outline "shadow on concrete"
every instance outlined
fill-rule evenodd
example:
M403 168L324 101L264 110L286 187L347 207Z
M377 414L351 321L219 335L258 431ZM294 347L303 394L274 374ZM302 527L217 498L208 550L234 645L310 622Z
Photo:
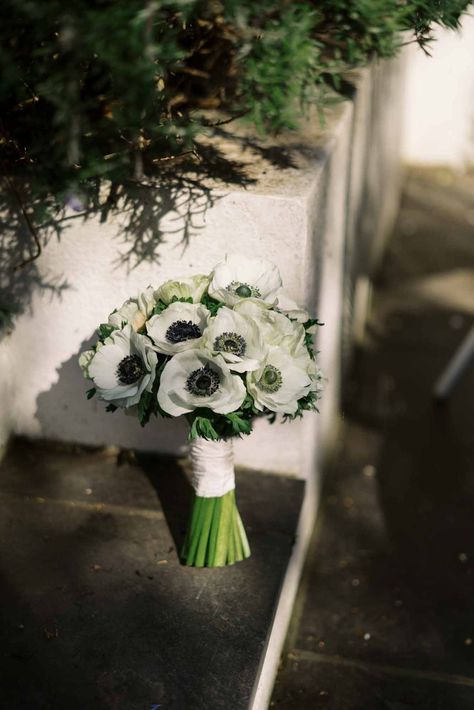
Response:
M57 379L48 390L39 394L36 400L35 418L40 424L41 436L46 439L71 442L78 441L87 445L117 445L123 448L135 449L143 451L154 451L158 449L165 453L174 454L184 452L187 440L187 425L181 418L176 420L156 418L151 420L146 427L141 427L136 416L125 414L125 410L118 410L112 413L106 411L106 404L95 398L87 401L86 392L91 386L90 382L84 378L78 363L79 353L89 348L97 339L94 332L89 339L83 341L77 353L66 360L58 369Z
M183 470L175 457L159 457L160 464L157 468L157 458L151 454L137 453L137 463L156 491L164 513L169 530L173 538L178 557L183 546L190 517L193 499L193 490L189 481Z
M94 179L78 188L78 192L65 196L63 202L56 202L51 198L34 199L25 187L21 192L16 184L13 192L5 188L0 191L0 228L2 235L0 242L0 337L11 329L15 318L31 306L34 293L39 290L57 296L70 287L66 274L46 272L37 258L52 240L60 240L77 221L84 223L98 215L103 224L113 219L118 228L117 266L125 264L131 270L144 261L157 262L160 257L160 245L172 234L180 234L183 247L204 227L206 211L213 206L226 189L245 188L255 184L260 174L270 168L287 169L298 167L302 160L323 160L327 154L319 148L310 149L290 139L285 142L259 141L248 135L243 136L230 128L215 128L213 141L196 146L196 153L160 166L159 176L141 181L129 180L119 184L111 184L104 180ZM235 157L231 157L226 148L219 145L219 140L232 147ZM156 166L149 174L156 174Z
M34 261L21 267L22 261L37 250L36 246L32 243L32 236L15 200L10 196L0 192L0 341L12 329L15 318L31 308L34 293L39 290L50 293L52 297L61 297L62 293L70 287L66 277L62 274L42 271L38 268L38 264ZM42 237L43 246L50 239L51 235L47 230Z

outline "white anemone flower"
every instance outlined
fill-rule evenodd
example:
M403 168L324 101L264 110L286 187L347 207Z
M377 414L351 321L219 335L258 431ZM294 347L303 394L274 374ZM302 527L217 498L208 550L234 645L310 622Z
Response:
M202 347L212 353L222 355L231 370L239 372L243 372L257 369L264 358L266 353L266 349L262 339L262 336L256 323L233 310L224 306L218 310L216 317L211 319L203 340Z
M178 354L169 360L162 371L158 393L158 403L163 410L172 416L178 416L189 413L198 408L204 407L221 414L227 414L239 409L246 396L246 388L240 376L232 374L224 360L220 355L213 357L201 350L189 350Z
M215 267L209 287L209 295L231 307L245 299L256 299L269 306L276 304L277 294L282 284L281 278L278 268L266 259L249 257L237 254L226 255L225 260Z
M305 338L305 328L299 323L292 320L284 314L274 310L266 308L255 302L245 301L235 305L235 311L248 319L250 319L256 324L262 335L263 340L267 346L279 346L294 354L299 352L302 347L308 353L304 344Z
M309 393L312 387L312 380L308 372L297 364L291 354L284 349L277 347L271 347L265 360L259 369L252 372L247 373L247 389L254 399L255 407L261 411L265 408L273 412L279 413L294 414L297 410L299 399Z
M296 367L308 373L312 383L309 391L315 391L319 397L323 387L324 378L315 361L311 356L306 345L306 330L302 324L277 311L270 310L255 303L249 301L240 303L235 307L235 311L254 321L261 333L264 341L267 346L279 347L290 355Z
M135 331L142 329L148 319L152 314L153 309L156 304L155 291L150 285L145 291L141 293L134 299L129 299L117 310L110 314L108 321L109 324L117 328L121 328L125 325L130 324Z
M299 307L296 302L287 295L283 290L278 293L278 299L277 306L280 311L289 318L303 324L309 320L309 313L304 309Z
M193 303L199 303L204 295L207 291L210 281L209 276L203 275L196 275L194 276L180 278L176 280L170 280L161 285L156 292L156 298L166 304L170 304L174 299L187 299L192 298Z
M209 310L201 304L194 304L183 302L174 302L159 314L152 317L146 324L147 333L152 340L157 351L165 354L172 355L186 350L200 347L203 334L207 326L210 315Z
M152 390L156 370L157 356L148 338L135 332L130 324L119 330L114 330L91 358L88 351L83 359L87 362L88 376L93 380L98 396L102 399L113 403L119 407L130 407L138 403L143 392Z

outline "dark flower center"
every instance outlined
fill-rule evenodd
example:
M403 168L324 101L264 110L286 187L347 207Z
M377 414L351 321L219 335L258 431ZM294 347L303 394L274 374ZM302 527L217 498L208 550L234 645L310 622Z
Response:
M197 369L190 374L186 382L186 389L191 393L198 396L209 396L215 393L219 387L220 381L219 374L207 365L202 368Z
M250 286L249 284L236 281L233 281L225 288L230 292L242 298L247 298L251 297L260 298L261 294L258 288L254 286Z
M246 341L242 336L234 332L224 332L214 340L214 350L222 352L226 352L234 354L240 357L244 355L246 350Z
M142 359L137 354L128 356L121 360L117 368L117 376L120 382L124 384L132 384L138 381L146 372Z
M282 383L282 378L281 371L273 365L267 365L258 383L259 388L267 392L274 392L278 391L281 387Z
M250 287L246 285L243 284L236 288L236 294L240 296L241 297L250 297L252 292Z
M190 321L180 320L172 323L167 330L165 336L167 341L173 343L178 343L201 337L202 333L198 325Z

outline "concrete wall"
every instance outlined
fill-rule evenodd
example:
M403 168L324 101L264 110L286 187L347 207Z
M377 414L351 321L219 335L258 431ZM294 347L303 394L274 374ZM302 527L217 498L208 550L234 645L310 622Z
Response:
M207 271L228 252L243 252L267 257L279 265L286 288L294 299L307 306L326 324L318 335L319 361L329 379L319 415L311 414L296 423L272 426L259 421L251 438L236 442L236 460L241 465L309 477L331 437L339 406L342 341L346 282L356 279L353 265L349 271L347 244L350 239L352 255L357 254L357 239L366 245L374 240L357 236L363 211L372 236L384 210L393 213L398 199L398 143L385 117L397 115L401 80L397 65L385 65L358 75L355 99L340 104L330 113L324 130L315 119L296 133L265 144L246 132L221 137L217 147L224 151L231 169L240 176L232 186L219 181L212 184L212 200L193 186L147 193L147 204L160 228L163 239L139 264L121 264L132 244L123 231L127 215L110 216L106 221L70 216L60 240L51 239L35 265L39 280L64 279L68 282L59 297L46 290L32 287L28 306L17 320L14 331L0 343L2 374L2 438L9 429L16 434L92 444L109 444L168 452L180 452L187 436L183 421L159 420L142 429L135 420L119 412L107 415L101 402L84 400L85 383L77 365L77 354L89 344L96 326L115 307L144 287L175 276ZM192 198L192 232L187 246L182 245L187 210L178 204L181 194L184 201ZM146 234L135 232L135 253L145 245ZM377 188L377 200L367 193ZM367 210L372 210L372 219L367 221ZM384 217L384 231L390 226ZM356 270L363 268L360 258Z
M474 165L474 17L472 13L463 17L461 33L445 30L438 30L431 50L432 56L428 57L415 45L409 50L404 113L403 157L407 162L425 164L445 164L459 169Z

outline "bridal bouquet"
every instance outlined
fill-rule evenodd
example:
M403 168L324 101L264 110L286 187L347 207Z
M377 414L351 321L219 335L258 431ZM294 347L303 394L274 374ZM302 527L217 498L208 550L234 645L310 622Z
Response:
M254 418L264 416L273 422L278 415L288 420L301 416L305 410L316 410L322 387L322 377L314 359L313 332L318 322L296 306L281 290L282 283L277 267L266 260L239 255L228 255L208 276L199 275L166 282L157 288L149 287L135 298L128 300L98 328L98 341L93 348L80 354L79 363L86 378L92 379L93 387L86 393L89 398L96 395L108 404L107 411L124 408L136 415L143 426L153 414L165 417L186 416L190 426L192 481L195 495L190 523L182 555L186 565L215 567L233 563L251 555L248 542L235 500L232 437L251 434Z

